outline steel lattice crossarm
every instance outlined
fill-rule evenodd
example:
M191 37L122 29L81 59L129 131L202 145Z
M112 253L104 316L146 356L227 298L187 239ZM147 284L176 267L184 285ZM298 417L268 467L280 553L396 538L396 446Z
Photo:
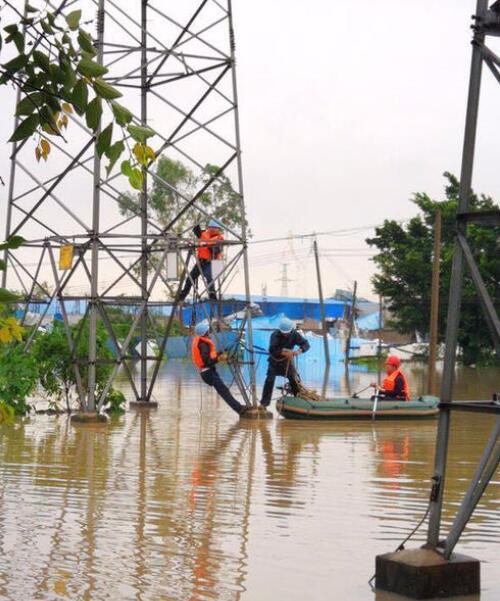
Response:
M83 11L82 22L95 29L96 60L109 69L104 80L124 93L120 101L133 115L132 124L149 127L156 133L148 140L157 160L142 168L142 189L133 192L119 167L108 174L96 150L96 135L87 126L85 120L72 113L65 139L51 138L52 151L48 161L37 163L30 143L13 143L5 238L18 234L28 241L22 249L5 255L8 267L3 284L24 294L24 321L31 307L39 305L38 321L27 342L28 346L54 301L58 303L77 373L81 369L75 358L75 341L80 334L69 327L68 300L85 300L87 308L79 328L89 328L88 386L84 386L80 373L77 377L79 400L86 411L100 411L113 380L121 368L126 373L137 401L150 402L161 359L148 357L148 331L159 327L149 307L152 302L173 306L159 342L163 350L173 322L179 289L196 260L196 248L191 233L192 225L214 218L225 228L224 250L229 257L218 283L222 293L240 267L244 275L248 311L250 300L237 93L231 0L187 0L165 3L160 0L90 0L51 2L47 5L64 13L77 7ZM117 352L116 363L104 389L97 395L95 386L96 354L96 327L102 322ZM127 305L134 307L127 336L119 341L114 333L108 308ZM190 174L189 188L160 173L158 164L164 158ZM140 380L137 384L130 361L129 345L137 335L140 340ZM248 400L256 397L253 368L246 383L241 376L240 390ZM58 270L59 255L64 247L71 247L73 257L67 270ZM158 194L169 195L168 212L154 210ZM225 203L231 203L233 222L225 222ZM172 275L172 256L182 269ZM101 124L108 124L112 114L103 113ZM251 327L249 322L247 346L252 350ZM130 147L134 142L125 136L124 143ZM33 1L29 3L41 9L42 2ZM36 41L48 52L43 39ZM28 29L25 36L34 38Z

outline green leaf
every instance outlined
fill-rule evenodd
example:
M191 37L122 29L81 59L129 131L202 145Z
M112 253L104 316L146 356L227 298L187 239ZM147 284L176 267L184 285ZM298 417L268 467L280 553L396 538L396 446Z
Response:
M14 43L19 53L23 53L24 51L25 44L24 37L20 32L16 32L10 36L6 39L6 42L14 41Z
M3 68L7 72L0 77L0 84L2 84L9 80L11 76L15 74L26 66L28 62L28 58L25 54L21 54L16 57L10 61L4 64Z
M11 142L20 141L25 139L31 136L37 129L40 123L39 114L32 114L22 121L16 129L9 140Z
M99 126L102 114L102 103L100 97L95 97L88 105L85 113L87 126L94 132Z
M0 259L0 271L5 271L6 268L6 264L4 260Z
M97 53L93 43L92 39L88 33L81 29L80 28L78 35L77 40L82 50L93 56Z
M155 132L150 128L141 126L129 125L127 129L132 138L138 142L145 143L148 138L154 136Z
M40 67L42 69L47 72L49 72L50 66L50 60L48 56L42 52L38 51L39 50L34 50L33 53L33 59L36 65Z
M16 249L23 245L25 241L24 237L18 236L13 236L8 240L0 244L0 250L11 249Z
M132 173L132 168L129 160L125 160L121 163L121 167L120 169L122 174L129 178Z
M58 83L63 84L65 79L65 73L64 71L58 63L52 63L50 66L50 74L52 81Z
M68 25L71 30L74 31L78 29L79 23L81 18L82 12L81 10L75 10L68 14L65 18Z
M41 107L40 112L40 122L44 131L51 135L61 135L55 119L54 112L48 104ZM58 113L60 106L56 100L57 108Z
M20 300L20 298L19 297L8 290L4 289L5 288L0 288L0 303L4 303L13 302Z
M122 93L112 86L101 79L94 79L93 86L96 93L101 97L107 100L113 100L122 96Z
M133 116L131 112L125 107L116 102L111 102L112 111L118 125L123 126L127 125L132 120Z
M59 102L55 96L48 94L47 96L46 103L50 108L53 114L54 113L60 112L61 108L60 102Z
M17 24L12 24L3 28L6 33L11 34L18 32L18 28Z
M81 78L75 85L73 90L72 97L72 103L77 113L81 115L85 113L87 107L88 99L88 88L86 83Z
M40 107L43 101L43 94L39 92L35 92L28 95L23 98L18 104L16 110L16 115L20 116L23 115L30 115L39 107Z
M85 76L91 78L98 77L108 72L108 69L102 65L86 57L82 58L77 66L77 70Z
M96 149L99 157L102 157L103 154L108 151L111 144L113 127L113 123L111 123L97 136Z
M54 31L48 21L49 20L42 19L40 22L40 24L45 34L52 35L54 34Z
M106 171L108 176L119 158L124 151L125 147L123 141L118 141L109 147L110 148L106 151L106 155L110 161L106 168Z
M140 190L142 190L143 177L141 172L138 168L134 168L131 173L129 177L129 182L131 186L135 189Z
M25 7L26 12L29 13L38 12L38 9L28 4L26 4Z
M64 89L65 87L66 92L71 92L75 85L76 77L73 69L70 63L65 60L61 60L60 63L61 69L64 75L63 83Z

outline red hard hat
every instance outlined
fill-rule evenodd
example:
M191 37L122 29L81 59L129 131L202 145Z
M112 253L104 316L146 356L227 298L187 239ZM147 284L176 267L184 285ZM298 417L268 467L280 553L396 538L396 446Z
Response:
M400 360L398 357L394 356L388 356L385 362L385 365L390 365L395 367L399 367L400 365Z

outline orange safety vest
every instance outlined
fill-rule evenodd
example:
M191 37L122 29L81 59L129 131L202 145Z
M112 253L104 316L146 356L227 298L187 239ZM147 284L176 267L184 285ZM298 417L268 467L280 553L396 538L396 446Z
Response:
M219 234L211 235L207 230L203 230L199 238L200 242L198 247L197 254L198 258L204 260L220 259L222 254L221 252L216 253L213 257L210 246L214 245L219 241L223 241L224 239L223 235Z
M199 348L199 343L203 342L209 345L210 349L209 351L209 355L211 359L217 359L217 353L216 348L214 342L210 338L198 336L193 339L191 348L192 354L192 359L193 363L197 368L202 369L206 367L203 362L203 360Z
M383 389L387 392L393 392L395 385L395 381L398 376L401 376L403 380L403 392L405 401L410 401L410 393L407 381L401 370L397 370L391 374L385 377L382 385Z

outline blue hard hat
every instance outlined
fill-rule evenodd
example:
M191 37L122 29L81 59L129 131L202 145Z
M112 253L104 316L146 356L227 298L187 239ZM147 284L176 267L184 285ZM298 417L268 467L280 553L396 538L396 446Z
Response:
M289 319L285 317L285 318L281 319L278 325L278 328L282 333L287 334L291 332L294 328L294 326L293 322Z
M221 224L218 221L214 219L210 219L208 223L208 227L223 229Z
M204 336L208 333L209 329L209 324L207 321L203 321L196 324L195 328L195 332L197 336Z

